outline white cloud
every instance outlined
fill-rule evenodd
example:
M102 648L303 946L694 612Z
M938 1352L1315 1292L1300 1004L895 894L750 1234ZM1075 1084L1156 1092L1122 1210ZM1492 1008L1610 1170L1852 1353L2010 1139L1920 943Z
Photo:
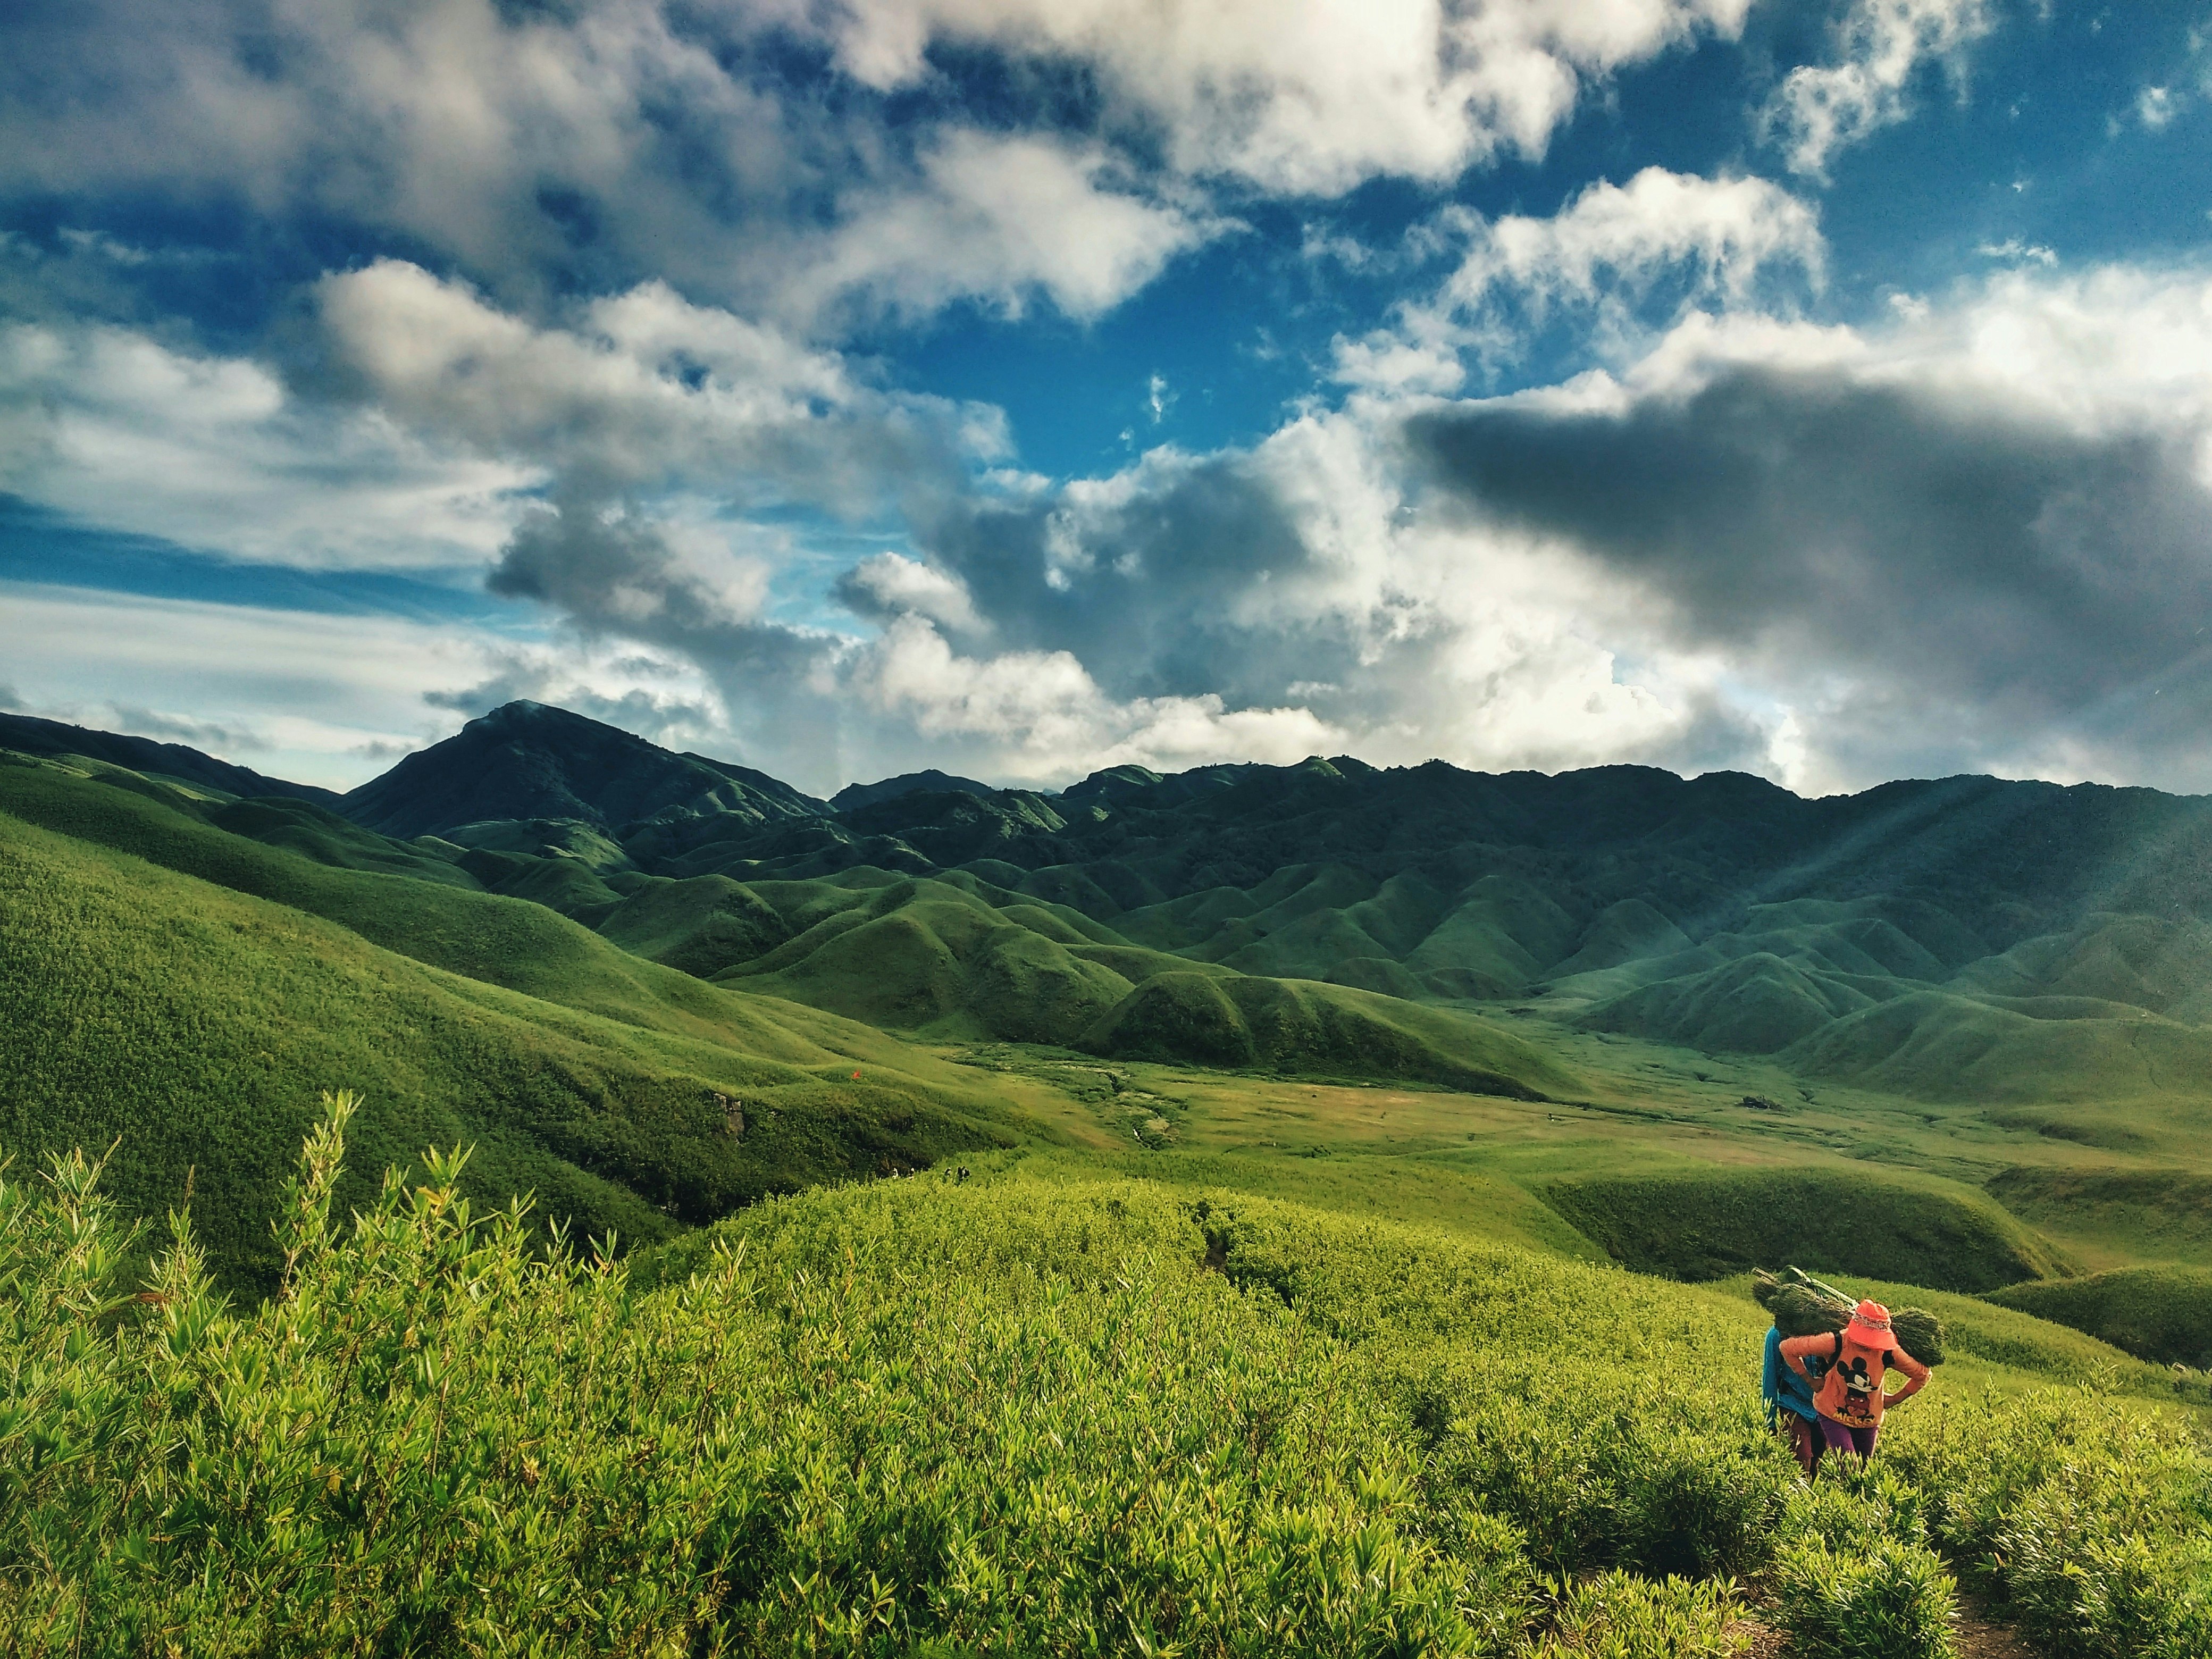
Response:
M2008 239L2002 243L1986 243L1978 246L1976 251L1984 258L2010 262L2031 262L2048 267L2057 265L2058 257L2053 249L2045 246L2028 243L2015 236Z
M380 409L336 410L296 400L275 373L253 361L194 354L118 327L23 325L0 326L0 488L93 523L258 561L315 567L437 568L481 564L497 548L513 516L514 495L544 476L528 459L457 455Z
M735 753L717 691L695 665L633 649L519 639L459 624L427 624L388 616L344 616L98 592L28 583L0 582L0 617L20 707L76 724L186 743L271 775L345 790L381 772L402 754L441 738L489 703L424 696L447 688L487 687L491 702L526 696L557 702L680 743L695 741Z
M965 584L956 576L896 552L885 551L863 559L846 575L840 594L863 614L886 618L911 613L963 635L987 632L989 627L977 611Z
M339 361L360 376L380 404L419 428L465 442L483 454L516 456L562 471L572 486L604 491L708 480L741 496L750 489L865 514L915 476L999 453L1005 442L994 412L922 397L886 394L855 380L838 355L811 349L726 311L690 304L658 281L586 306L573 328L539 327L492 305L472 289L389 258L320 283L320 313Z
M1968 770L2207 788L2212 775L2195 735L2212 705L2212 660L2191 631L2212 597L2203 549L2212 526L2212 288L2203 273L2112 267L2064 276L2014 270L1861 331L1744 316L1691 316L1640 362L1569 398L1553 392L1449 406L1433 417L1454 439L1463 532L1490 563L1500 538L1549 544L1561 592L1595 559L1612 613L1578 596L1568 606L1583 635L1607 642L1643 686L1655 672L1694 686L1686 659L1706 658L1710 686L1743 725L1766 730L1765 761L1801 787L1860 787L1887 777Z
M920 159L919 180L896 179L846 199L844 223L823 243L803 242L792 252L781 309L811 316L849 295L909 316L930 313L956 297L974 296L1018 316L1032 294L1042 293L1071 318L1093 319L1151 281L1173 256L1223 231L1224 222L1112 186L1116 168L1105 149L1041 136L1000 136L957 129L937 137Z
M843 69L867 84L885 88L913 85L928 74L925 50L933 40L988 46L1030 61L1074 60L1091 67L1115 105L1164 135L1170 165L1188 177L1231 176L1272 192L1330 196L1384 173L1441 181L1504 150L1538 155L1589 83L1708 31L1731 37L1741 28L1748 0L1497 0L1484 5L1438 4L1437 0L1375 0L1360 6L1285 6L1263 0L860 0L821 9L792 3L779 9L791 20L823 18Z
M1910 88L1923 63L1936 59L1960 75L1966 49L1996 27L1996 16L1989 0L1856 0L1836 26L1832 61L1821 66L1800 65L1785 77L1764 111L1767 135L1785 147L1789 166L1800 173L1822 177L1834 155L1910 115Z
M1503 289L1540 307L1560 301L1594 301L1607 283L1634 292L1674 271L1685 275L1692 299L1741 303L1761 274L1787 264L1817 283L1826 254L1816 209L1768 181L1753 177L1706 179L1647 167L1622 186L1601 180L1586 188L1552 217L1508 216L1472 227L1469 252L1444 289L1449 303L1462 310L1475 311Z
M2136 112L2139 119L2145 127L2154 131L2162 130L2170 124L2179 112L2184 100L2164 86L2146 86L2140 90L2136 100Z
M1477 6L1419 0L1286 8L1265 0L793 0L705 9L651 0L522 8L489 0L426 0L396 9L362 0L261 9L191 0L149 10L131 0L88 0L18 21L0 49L0 183L34 193L153 193L174 201L240 201L271 218L307 210L400 236L457 264L505 302L538 304L582 281L605 290L656 272L693 297L825 328L879 307L915 314L964 297L1015 311L1041 296L1079 319L1098 315L1151 280L1175 253L1228 228L1203 198L1216 187L1331 197L1384 173L1439 183L1507 152L1535 156L1592 84L1704 33L1735 34L1750 0L1491 0ZM1041 106L995 116L988 132L957 111L894 121L886 97L931 81L930 46L982 48L1008 61L1018 88L1072 77L1096 95L1090 137L1067 137ZM832 97L773 66L792 40L822 41L849 80Z
M1455 210L1443 216L1428 235L1467 245L1460 264L1431 297L1401 306L1394 327L1335 343L1334 379L1376 392L1448 392L1461 384L1460 353L1510 359L1525 342L1528 325L1566 306L1596 309L1592 343L1617 356L1631 353L1644 343L1638 310L1659 293L1671 318L1701 304L1741 307L1784 270L1816 290L1824 275L1826 250L1815 208L1768 181L1749 177L1705 179L1650 167L1619 186L1603 179L1583 190L1552 216L1504 216L1492 221Z
M1105 694L1070 651L1012 652L984 658L959 656L925 617L910 615L894 620L879 640L858 651L849 667L851 687L865 708L930 740L936 752L950 751L1008 781L1056 787L1103 767L1134 763L1170 771L1230 759L1285 763L1341 749L1342 735L1302 707L1230 709L1216 694L1115 700ZM884 732L873 746L863 737L854 757L880 755L887 766L897 752Z

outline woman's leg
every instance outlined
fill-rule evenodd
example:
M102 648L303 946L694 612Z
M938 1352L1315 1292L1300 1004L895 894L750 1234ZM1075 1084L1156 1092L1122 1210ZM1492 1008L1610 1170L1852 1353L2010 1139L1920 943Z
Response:
M1825 1442L1811 1421L1791 1413L1789 1419L1794 1449L1808 1479L1814 1477L1821 1453L1825 1449Z
M1863 1461L1869 1455L1874 1447L1877 1430L1856 1428L1839 1423L1823 1416L1819 1420L1818 1428L1827 1449L1843 1454L1855 1455Z

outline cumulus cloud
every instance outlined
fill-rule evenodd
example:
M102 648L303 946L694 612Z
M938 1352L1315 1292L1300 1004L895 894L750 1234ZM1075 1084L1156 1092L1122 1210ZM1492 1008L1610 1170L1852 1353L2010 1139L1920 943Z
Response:
M1877 337L1831 330L1690 325L1624 381L1577 405L1528 396L1426 410L1407 421L1407 443L1474 535L1503 531L1547 540L1645 595L1674 647L1716 653L1792 709L1817 781L1859 784L1911 765L2093 769L2201 788L2212 779L2185 727L2205 712L2203 617L2212 603L2212 412L2200 379L2212 349L2212 289L2202 278L2110 270L2069 281L2007 275L1954 306Z
M90 325L0 325L0 489L100 525L263 562L319 567L440 568L478 565L497 547L513 513L512 496L543 477L535 464L518 457L458 455L378 407L336 408L296 398L270 368L248 359L184 350L131 330Z
M1443 392L1456 390L1465 378L1462 354L1507 359L1521 351L1532 327L1566 307L1597 313L1592 326L1596 343L1620 350L1644 334L1639 319L1656 301L1668 321L1698 306L1741 307L1778 281L1794 281L1798 293L1819 289L1826 251L1815 208L1769 181L1752 177L1700 178L1650 167L1620 186L1603 180L1585 188L1552 216L1505 216L1492 220L1454 210L1426 231L1430 239L1464 244L1459 264L1431 295L1401 306L1393 327L1336 343L1335 378L1345 383L1378 392Z
M1996 15L1989 0L1855 0L1835 26L1831 63L1794 68L1778 88L1763 113L1767 137L1784 147L1789 165L1794 172L1821 178L1835 154L1907 118L1911 85L1924 64L1933 59L1960 74L1966 50L1996 27Z
M914 312L968 296L1012 309L1040 295L1076 317L1096 315L1148 281L1175 252L1223 228L1200 193L1218 187L1333 197L1379 174L1442 181L1505 151L1535 156L1591 84L1700 34L1737 33L1749 0L1494 0L1480 6L1394 0L1350 9L1194 0L773 0L732 9L620 0L580 8L429 0L397 10L361 3L270 9L232 0L191 0L150 10L128 0L12 14L0 33L0 183L40 193L157 191L173 199L239 203L270 219L305 210L403 237L464 269L507 301L536 301L579 286L608 292L659 272L695 295L790 321L841 318L848 298ZM987 129L944 111L945 51L990 58L1012 101ZM789 72L793 46L827 52L841 82Z
M708 481L740 499L793 500L863 515L923 475L948 474L1003 450L1006 437L996 411L921 396L888 394L856 380L840 355L800 345L780 331L721 309L690 305L659 281L586 305L572 327L539 326L492 304L471 288L391 258L321 282L319 308L336 359L368 397L416 428L462 441L486 455L516 456L556 470L568 488L601 493Z
M1048 707L1079 706L1091 686L1115 704L1218 696L1232 710L1299 709L1370 759L1555 768L1617 760L1759 770L1808 789L1856 787L1901 773L1981 769L2212 787L2193 725L2212 710L2212 665L2199 629L2212 595L2212 289L2199 274L2110 268L2073 275L2011 270L1878 326L1856 330L1748 313L1691 313L1624 368L1492 399L1368 398L1301 416L1249 452L1153 451L1120 471L1014 501L960 501L919 531L934 567L957 577L1002 645L1001 669ZM926 668L943 641L918 619L905 646ZM992 707L988 677L948 702Z
M839 579L836 596L857 615L879 623L900 617L912 614L961 634L986 633L989 626L977 611L965 584L955 575L896 552L885 551L865 558Z
M1586 85L1706 31L1731 36L1740 30L1750 0L1616 0L1600 7L1570 0L1505 0L1479 5L1382 0L1358 8L1284 7L1261 0L851 0L842 5L778 7L793 23L826 29L842 68L863 83L886 90L914 85L928 76L933 42L986 46L1024 61L1082 64L1105 89L1111 110L1160 131L1171 165L1188 176L1229 175L1272 192L1334 196L1377 173L1441 180L1504 149L1539 155Z
M797 250L783 309L804 313L848 295L902 314L927 315L956 297L975 297L1011 315L1020 315L1030 294L1042 293L1071 318L1092 319L1150 282L1172 256L1225 229L1224 221L1111 186L1116 167L1104 149L1042 136L1006 137L961 129L938 137L921 158L919 182L894 181L848 201L846 222L822 245Z
M863 708L930 740L933 751L975 757L999 778L1054 786L1100 768L1134 763L1169 771L1228 760L1256 760L1279 764L1342 748L1343 735L1303 707L1231 709L1218 696L1139 697L1118 702L1104 693L1071 651L1008 652L988 657L963 657L922 617L909 615L892 622L880 639L857 653L849 668L851 687Z

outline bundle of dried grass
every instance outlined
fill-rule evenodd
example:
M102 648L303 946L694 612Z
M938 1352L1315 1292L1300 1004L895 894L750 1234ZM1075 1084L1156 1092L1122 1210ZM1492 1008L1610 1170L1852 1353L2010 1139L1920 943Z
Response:
M1778 1274L1760 1270L1753 1274L1753 1296L1773 1317L1786 1338L1841 1332L1858 1299L1792 1267L1787 1267ZM1892 1330L1905 1352L1917 1362L1932 1367L1943 1363L1943 1334L1939 1319L1927 1310L1908 1307L1891 1310Z

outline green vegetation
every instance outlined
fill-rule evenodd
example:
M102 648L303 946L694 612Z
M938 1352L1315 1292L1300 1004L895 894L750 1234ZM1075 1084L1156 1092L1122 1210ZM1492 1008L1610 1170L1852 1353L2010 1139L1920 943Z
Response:
M0 1191L0 1618L23 1653L637 1652L1737 1655L1758 1617L1742 1586L1764 1580L1797 1651L1942 1654L1954 1573L2066 1650L2193 1659L2212 1632L2212 1453L2170 1405L1998 1372L1956 1358L1935 1401L1896 1412L1876 1468L1803 1489L1747 1390L1689 1382L1744 1367L1762 1321L1731 1297L1463 1239L1253 1199L1189 1204L1142 1182L939 1176L775 1199L647 1258L652 1273L533 1249L518 1212L480 1218L459 1192L461 1158L426 1156L416 1187L392 1178L349 1227L332 1210L349 1102L313 1135L283 1207L280 1291L260 1306L223 1307L182 1217L143 1295L120 1270L132 1255L81 1158Z
M1980 1291L2051 1273L2060 1266L2050 1249L2002 1208L1979 1194L1931 1179L1862 1169L1719 1167L1650 1177L1614 1177L1555 1183L1544 1191L1547 1201L1616 1259L1640 1270L1692 1281L1726 1278L1759 1263L1797 1258L1842 1272L1958 1291Z
M632 959L541 908L391 876L337 872L222 834L140 797L78 782L112 800L82 803L98 828L137 830L149 849L268 886L294 902L253 897L0 815L0 1147L21 1159L115 1142L108 1179L132 1214L156 1217L191 1190L203 1240L228 1285L266 1287L276 1265L265 1224L319 1083L342 1082L373 1091L356 1137L370 1168L406 1162L422 1144L475 1144L471 1188L484 1202L534 1191L543 1209L587 1234L649 1240L772 1193L1008 1141L1024 1121L953 1071L875 1032L784 1003L749 1000ZM308 913L305 899L432 959L479 967L482 979L432 966ZM0 802L24 804L17 772L0 769Z
M1470 1018L1342 987L1177 971L1151 977L1078 1037L1078 1046L1114 1057L1338 1076L1401 1078L1431 1082L1469 1092L1540 1101L1544 1089L1571 1091L1580 1079L1517 1036Z
M1103 775L1056 798L945 787L870 796L841 814L765 778L538 709L493 719L342 804L130 739L0 758L0 1626L23 1652L1435 1653L1738 1656L1778 1632L1795 1655L1949 1656L1961 1585L2057 1654L2197 1659L2212 1647L2209 1354L2206 965L2194 808L2068 791L2031 794L2064 833L2019 842L2020 787L1958 781L1839 803L1803 803L1750 781L1618 773L1498 780L1334 763ZM1753 1267L1796 1261L1942 1326L1936 1386L1891 1419L1875 1463L1803 1484L1756 1410ZM286 1187L319 1089L361 1090L347 1167L328 1128ZM179 1243L159 1258L124 1224L190 1206ZM70 1148L108 1149L98 1197Z
M2115 1269L2081 1278L2022 1284L1989 1292L1990 1300L2088 1334L2145 1359L2212 1370L2212 1270L2148 1266Z

